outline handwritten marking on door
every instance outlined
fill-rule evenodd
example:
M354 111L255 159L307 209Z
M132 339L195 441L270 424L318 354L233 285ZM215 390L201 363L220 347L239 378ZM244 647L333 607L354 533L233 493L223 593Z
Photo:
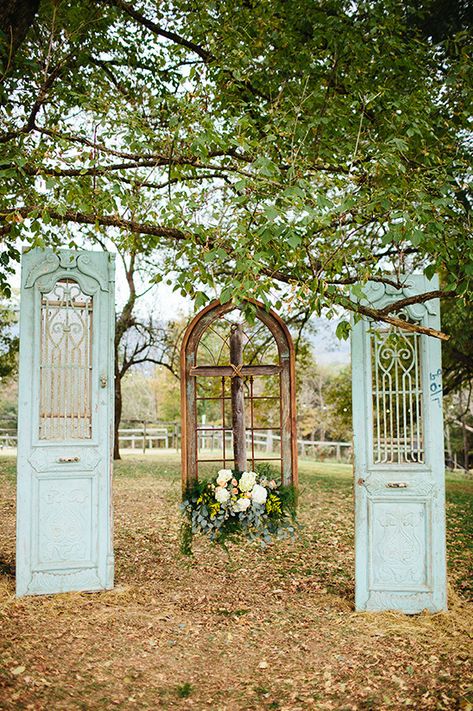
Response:
M442 369L440 368L434 372L430 372L430 396L432 402L437 402L438 407L441 407L442 395L443 388L442 387Z

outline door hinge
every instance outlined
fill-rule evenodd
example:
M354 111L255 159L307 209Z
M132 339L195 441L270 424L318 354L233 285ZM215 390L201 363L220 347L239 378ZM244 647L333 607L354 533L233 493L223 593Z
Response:
M108 380L106 375L102 375L100 378L100 386L101 388L105 388L107 385Z

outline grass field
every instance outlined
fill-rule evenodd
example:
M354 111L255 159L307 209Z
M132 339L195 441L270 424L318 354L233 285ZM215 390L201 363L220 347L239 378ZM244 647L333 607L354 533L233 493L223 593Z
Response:
M353 610L353 512L351 466L301 463L300 519L304 526L296 542L282 542L263 552L248 544L231 547L231 556L199 539L194 545L195 557L185 560L178 551L180 470L177 457L128 457L116 465L114 486L116 586L112 592L14 599L14 525L15 493L14 458L0 458L0 513L2 525L0 548L0 709L133 709L182 708L226 710L257 709L303 711L307 709L436 709L472 711L473 705L472 657L473 583L473 482L451 476L447 483L447 507L449 574L449 612L435 615L359 614Z

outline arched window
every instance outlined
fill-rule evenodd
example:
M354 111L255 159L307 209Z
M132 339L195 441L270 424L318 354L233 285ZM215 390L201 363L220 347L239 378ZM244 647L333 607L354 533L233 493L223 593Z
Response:
M297 485L297 458L294 351L291 336L286 326L279 316L256 302L251 302L254 310L254 322L249 323L241 310L230 303L213 302L196 315L186 330L181 351L181 393L183 489L208 468L253 469L261 462L267 462L279 470L283 484Z

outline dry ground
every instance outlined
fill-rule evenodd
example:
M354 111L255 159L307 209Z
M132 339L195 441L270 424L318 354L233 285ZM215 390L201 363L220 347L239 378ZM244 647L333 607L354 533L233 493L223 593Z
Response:
M14 459L0 459L0 514L3 528L0 545L0 709L167 709L319 709L472 709L472 645L471 552L467 545L472 526L473 483L454 479L449 484L450 612L436 615L358 614L353 611L353 525L350 469L339 465L302 465L301 519L305 527L297 543L283 542L264 552L248 545L233 547L231 560L223 551L198 541L192 561L180 557L177 544L178 530L179 468L177 460L129 458L117 466L114 491L115 515L116 589L111 592L14 599Z

